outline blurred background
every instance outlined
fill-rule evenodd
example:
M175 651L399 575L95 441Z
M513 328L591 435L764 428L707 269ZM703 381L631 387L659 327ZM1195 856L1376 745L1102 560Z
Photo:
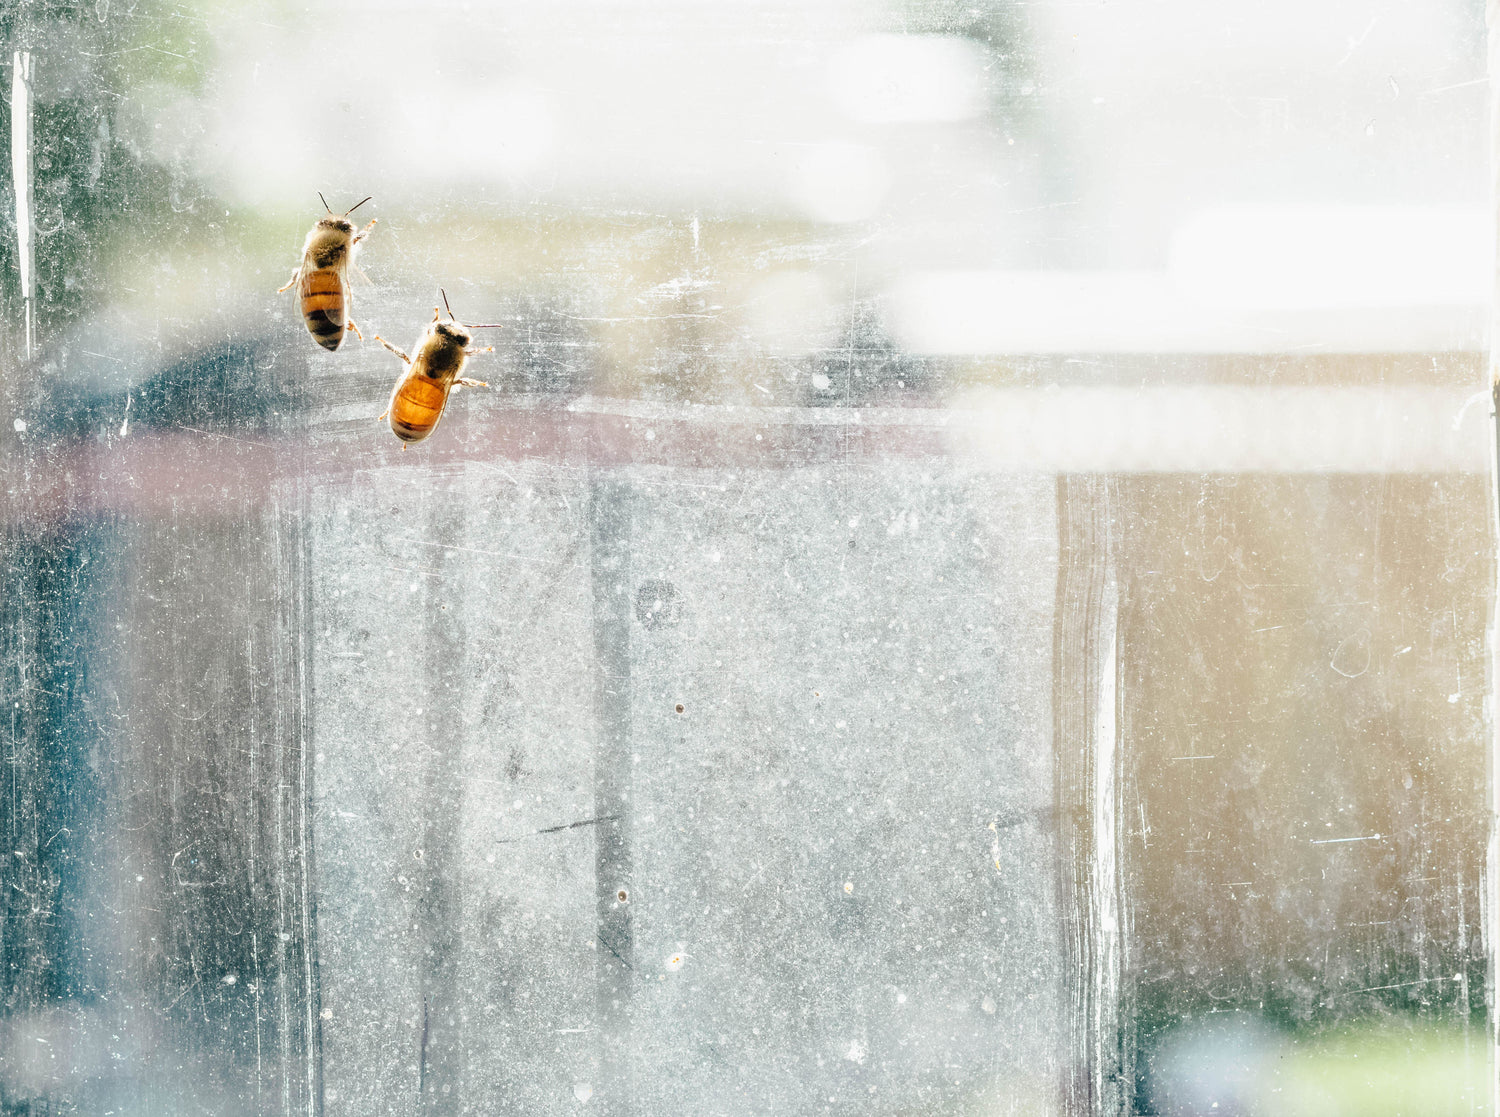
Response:
M1494 582L1486 363L1494 271L1483 9L1478 0L1038 3L808 0L257 4L23 1L2 11L7 167L0 203L0 455L5 481L0 603L0 734L0 1113L1481 1113L1494 1111L1484 873L1490 819L1487 626ZM443 289L460 319L496 324L436 435L406 452L376 419L401 368L373 334L410 350ZM283 285L321 203L378 220L351 297L365 341L317 349Z

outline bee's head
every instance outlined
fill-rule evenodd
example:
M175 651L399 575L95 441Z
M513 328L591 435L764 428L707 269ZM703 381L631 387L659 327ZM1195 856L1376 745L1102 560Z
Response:
M433 324L434 332L445 339L453 342L462 347L467 347L472 337L463 326L455 321L444 322L439 321Z

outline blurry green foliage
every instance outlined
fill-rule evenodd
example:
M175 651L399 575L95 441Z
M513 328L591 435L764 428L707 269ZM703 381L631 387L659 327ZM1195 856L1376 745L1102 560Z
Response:
M149 142L158 122L152 117L171 90L189 96L202 92L212 51L208 20L183 5L129 0L94 0L88 3L21 3L0 10L6 92L10 91L13 53L27 50L33 55L33 184L37 342L43 346L103 301L110 278L110 249L118 233L150 227L161 252L170 252L193 234L192 211L212 205L189 175L185 153L167 151ZM0 203L0 263L6 323L20 321L14 185L8 173ZM0 114L0 146L10 151L10 111Z

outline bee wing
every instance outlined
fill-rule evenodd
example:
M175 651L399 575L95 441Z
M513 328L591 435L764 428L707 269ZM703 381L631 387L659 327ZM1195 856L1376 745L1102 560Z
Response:
M347 303L349 291L348 275L346 267L340 266L329 268L316 268L305 259L298 279L298 291L300 296L305 297L321 293L332 293L327 290L328 277L332 276L337 280L339 297Z
M349 276L346 278L361 287L374 287L373 283L367 275L358 264L351 261L348 266Z
M343 265L336 265L332 268L318 263L311 251L305 251L302 257L299 272L299 283L298 288L299 294L305 294L307 290L307 284L311 276L318 272L337 271L342 279Z
M316 341L326 349L335 350L342 344L347 318L349 295L345 269L341 267L314 269L309 260L305 260L299 280L299 293L304 322Z

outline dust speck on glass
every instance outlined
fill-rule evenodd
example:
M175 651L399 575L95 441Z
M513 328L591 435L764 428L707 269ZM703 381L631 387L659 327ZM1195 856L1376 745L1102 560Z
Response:
M865 0L278 3L23 0L0 10L0 150L0 492L0 1114L338 1114L871 1115L1495 1113L1490 672L1495 548L1487 356L1493 265L1484 11L1478 0L1406 4Z

